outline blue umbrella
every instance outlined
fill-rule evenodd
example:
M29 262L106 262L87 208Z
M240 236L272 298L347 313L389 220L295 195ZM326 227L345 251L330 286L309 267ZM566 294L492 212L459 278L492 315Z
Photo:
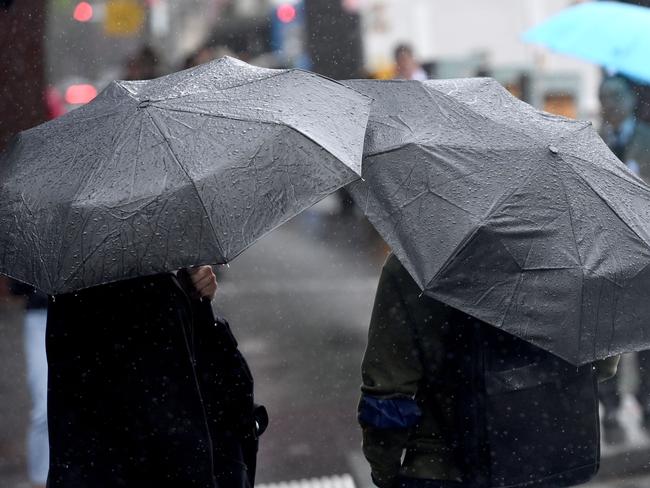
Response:
M543 23L524 33L523 41L541 44L555 51L594 62L613 72L619 72L640 81L650 83L650 8L609 1L600 1L581 4L564 10Z

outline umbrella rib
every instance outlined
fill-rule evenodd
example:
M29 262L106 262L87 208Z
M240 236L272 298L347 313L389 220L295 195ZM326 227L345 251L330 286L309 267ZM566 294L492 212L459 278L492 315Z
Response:
M63 250L65 239L61 239L58 249L57 257L58 261L58 267L60 270L62 264L61 255ZM74 169L74 164L77 158L79 150L79 145L74 145L74 152L72 158L71 165ZM69 224L68 223L70 214L72 209L71 205L67 206L67 210L65 218L65 225Z
M142 116L140 119L140 124L138 134L138 140L136 154L138 157L133 163L131 178L131 188L129 200L133 199L136 181L137 164L141 152L142 144L143 120Z
M146 112L155 127L165 142L165 144L172 158L187 177L190 184L193 188L201 205L202 205L206 217L210 225L211 230L216 243L219 248L219 252L222 258L226 259L223 252L223 248L217 236L217 234L209 215L210 215L198 189L195 183L189 174L187 170L180 161L172 149L171 145L158 124L150 113Z
M642 190L647 193L650 193L650 187L642 181L637 181L637 176L633 174L634 178L627 179L605 167L604 166L603 170L615 177L625 182L633 185L637 188ZM571 157L577 159L591 165L592 162L579 156L570 153L566 153Z
M580 126L573 131L569 132L566 134L560 137L556 142L556 144L559 144L570 137L574 136L580 132L591 127L592 123L588 121L581 121L582 122ZM579 123L580 121L576 121L576 123Z
M607 344L607 356L611 355L611 349L612 345L616 332L615 322L615 318L617 313L618 303L619 299L618 294L615 294L613 298L614 305L613 306L613 310L611 314L610 333L609 340ZM596 344L594 340L594 357L596 354Z
M110 116L117 114L123 113L123 110L113 110L108 112L104 112L90 116L77 118L74 120L74 124L77 124L81 122L86 122ZM63 126L67 125L68 120L61 118L50 121L55 122ZM41 126L36 126L24 132L39 129L40 132Z
M541 144L540 142L524 132L519 130L514 127L494 118L491 118L480 112L474 110L464 102L458 100L451 96L422 84L421 83L422 88L429 94L431 94L431 90L452 104L458 106L458 105L462 106L464 110L468 111L470 115L475 115L491 124L494 124L505 129L510 132L513 132L531 141L535 144Z
M286 127L295 131L327 152L339 161L340 161L359 178L361 177L356 171L351 168L349 164L343 161L330 150L322 145L317 141L315 139L289 124L284 122L278 122L267 120L258 120L249 118L230 115L221 115L208 112L167 107L154 107L162 111L172 111L193 114L222 119L235 120L245 122L265 124Z
M603 198L597 190L591 185L589 181L584 178L580 173L573 168L571 164L567 164L567 165L575 175L587 185L599 199L603 201L616 217L619 220L635 235L648 247L650 247L650 244L641 236L623 219L622 219L618 213L605 198ZM568 162L562 157L560 158L566 163Z
M507 307L502 316L499 327L502 328L504 324L512 306L515 300L515 298L523 281L524 273L520 272L518 276L517 282L514 289L512 293Z
M581 257L577 242L577 238L575 233L574 222L572 212L572 208L569 200L566 186L563 179L560 178L560 182L562 186L566 204L568 209L571 228L576 254L579 261L581 273L580 300L581 310L579 317L578 333L577 352L577 358L581 358L582 340L584 327L582 310L584 306L584 289L585 273L584 264Z
M242 83L234 85L219 89L218 92L223 92L237 88L268 80L273 78L279 76L295 71L300 71L298 70L282 70L278 73L273 73L268 76L262 78L251 80L246 81ZM214 91L199 91L195 92L166 98L154 99L150 101L153 102L173 100L176 100L188 97L195 96L202 93L211 93ZM186 80L182 80L171 88L169 89L171 90L186 83ZM121 85L123 89L126 88Z
M124 120L128 118L128 122L122 129L114 140L114 149L108 161L104 161L103 159L98 159L98 164L88 168L85 179L81 177L74 194L74 201L76 201L78 196L83 190L88 185L103 166L107 163L111 164L120 153L123 147L126 142L121 142L124 136L133 124L136 117L132 116L133 117L124 117Z
M396 129L395 125L392 125L388 123L378 119L377 120L373 120L372 124L382 125L391 129ZM413 133L413 131L401 118L397 120L397 121L408 128L411 133ZM391 117L391 120L395 120L395 119Z
M536 172L532 170L521 183L506 195L504 195L496 201L481 220L481 225L479 225L470 230L460 242L452 254L445 261L427 284L425 288L430 288L432 284L457 256L462 252L464 248L472 239L475 235L504 202L508 200L511 196L528 182Z
M560 178L560 182L562 187L565 200L568 211L569 217L575 249L578 260L581 268L583 268L583 276L584 274L584 264L581 257L577 242L577 238L575 233L574 222L572 212L572 208L570 202L568 198L567 189L562 178Z
M39 248L38 252L39 260L41 264L43 272L47 279L49 287L52 288L52 279L49 271L42 256L42 253ZM38 243L38 239L35 232L34 233L25 235L22 231L21 234L33 243L37 249L40 247ZM33 217L34 213L32 209L30 209L25 199L23 194L21 192L21 199L25 208L29 214ZM18 216L17 215L13 217L16 222L16 228L20 230L20 226L17 220Z
M100 249L101 245L105 243L108 239L119 235L119 232L114 231L106 235L95 247L89 254L85 256L83 260L75 267L67 277L63 279L62 285L67 284L70 280L76 276L78 272L82 269L86 262Z

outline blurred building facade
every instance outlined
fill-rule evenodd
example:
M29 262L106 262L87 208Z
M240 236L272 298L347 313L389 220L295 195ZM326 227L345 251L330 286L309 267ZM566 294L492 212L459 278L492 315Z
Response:
M598 111L597 90L601 75L597 66L549 52L543 48L525 44L520 39L521 33L559 11L574 4L575 0L496 0L489 2L474 0L90 0L41 0L46 9L44 74L47 83L57 88L63 98L69 86L90 84L98 91L111 80L124 77L126 61L143 46L151 46L158 56L160 74L179 69L185 56L204 45L224 47L243 60L267 67L302 67L339 79L362 76L390 77L393 66L393 51L398 43L410 43L431 77L443 78L482 75L494 76L518 96L540 108L574 117L595 118ZM641 5L650 0L630 0Z
M0 120L0 152L4 147L11 136L20 131L45 121L44 88L45 78L43 60L44 45L42 36L44 31L46 14L44 0L22 0L18 2L4 1L0 6L0 43L3 47L0 51Z
M508 87L517 95L536 106L573 116L594 118L598 110L597 89L601 73L596 66L563 56L553 54L542 48L525 44L520 39L523 32L557 12L574 4L576 0L495 0L488 2L473 0L365 0L360 3L362 23L364 59L369 72L385 73L391 66L394 46L403 41L412 45L418 58L428 67L431 76L443 78L483 75L493 76Z

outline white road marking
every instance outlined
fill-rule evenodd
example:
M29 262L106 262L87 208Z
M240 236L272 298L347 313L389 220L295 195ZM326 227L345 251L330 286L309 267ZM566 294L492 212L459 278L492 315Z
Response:
M335 475L326 477L306 479L274 483L256 485L256 488L356 488L353 478L348 473L343 475Z

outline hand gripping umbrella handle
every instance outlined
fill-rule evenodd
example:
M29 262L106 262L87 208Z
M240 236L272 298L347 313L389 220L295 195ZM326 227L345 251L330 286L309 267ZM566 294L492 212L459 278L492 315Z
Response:
M207 323L214 324L216 321L210 298L200 296L195 288L188 270L185 268L178 270L177 275L176 275L181 287L188 297L191 303L193 312L197 315L197 319L206 321Z

